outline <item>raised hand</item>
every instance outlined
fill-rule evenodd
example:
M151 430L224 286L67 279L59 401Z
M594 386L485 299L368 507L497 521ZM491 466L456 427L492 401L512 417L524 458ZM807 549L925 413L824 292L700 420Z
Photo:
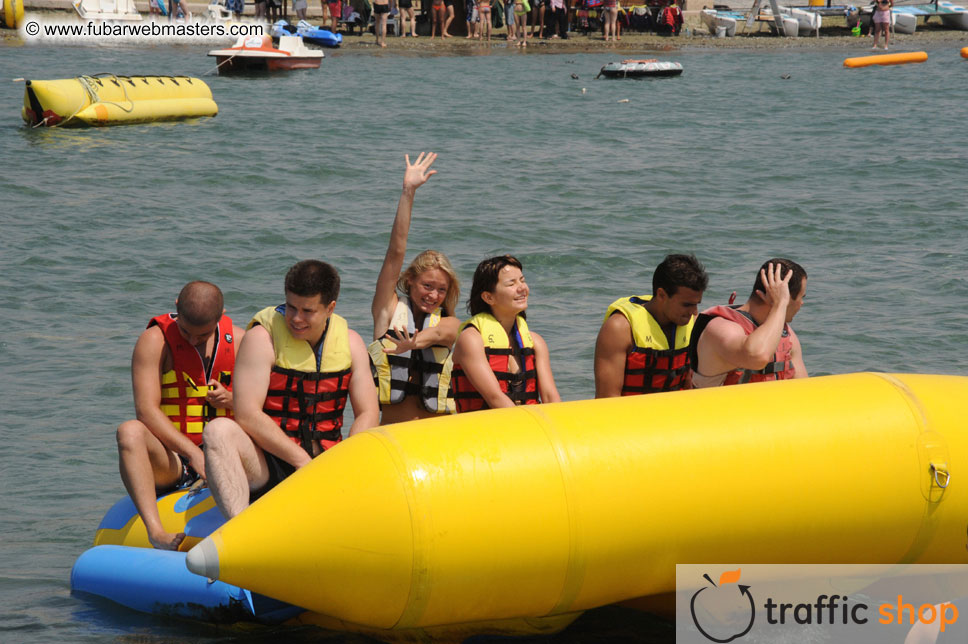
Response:
M437 153L429 153L421 152L415 163L411 164L409 155L405 155L407 165L403 185L404 191L414 191L426 182L426 181L438 171L429 169L437 158Z

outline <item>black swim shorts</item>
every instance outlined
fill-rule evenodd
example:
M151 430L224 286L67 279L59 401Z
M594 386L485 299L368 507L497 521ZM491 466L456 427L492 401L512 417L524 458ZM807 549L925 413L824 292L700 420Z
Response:
M283 480L295 472L296 468L287 462L268 452L264 452L264 456L266 461L268 472L268 480L266 484L258 490L250 492L250 502L254 502L277 485Z
M200 475L190 466L184 458L180 457L179 458L182 464L182 473L178 481L175 485L175 489L183 489L191 487L194 483L200 479Z

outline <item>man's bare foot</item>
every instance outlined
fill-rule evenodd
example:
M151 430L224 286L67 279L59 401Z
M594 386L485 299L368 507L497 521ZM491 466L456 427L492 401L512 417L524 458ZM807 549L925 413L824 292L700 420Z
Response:
M161 550L165 550L176 551L186 536L185 533L172 534L165 531L161 531L157 533L148 535L149 541L154 548Z
M381 48L386 48L387 46L387 44L385 43L380 43Z

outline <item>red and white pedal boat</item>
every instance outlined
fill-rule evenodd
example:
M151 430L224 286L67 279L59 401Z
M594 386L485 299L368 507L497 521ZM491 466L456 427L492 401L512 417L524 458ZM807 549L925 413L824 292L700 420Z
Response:
M269 71L299 69L313 69L319 67L324 56L323 51L307 48L299 36L281 36L278 48L273 47L270 35L240 37L234 47L210 51L207 55L216 58L219 74L226 74L251 71Z

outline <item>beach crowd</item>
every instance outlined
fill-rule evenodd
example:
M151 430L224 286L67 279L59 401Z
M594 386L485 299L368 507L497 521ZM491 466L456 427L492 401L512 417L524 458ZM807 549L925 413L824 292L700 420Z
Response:
M370 0L355 4L346 0L320 0L320 14L324 25L334 33L354 29L373 20L373 31L383 45L389 27L400 37L418 37L417 23L429 24L430 38L455 38L454 29L463 23L468 39L489 40L496 29L506 28L506 39L510 42L525 44L528 38L566 39L571 31L599 31L606 40L620 40L622 28L653 32L663 35L678 35L682 28L686 0L638 0L633 4L616 0ZM285 17L286 9L282 0L254 0L254 18L274 22ZM167 0L167 15L171 18L192 18L184 0ZM245 10L245 0L223 0L224 9L240 20ZM309 7L307 0L293 0L292 7L298 20L307 20ZM148 0L151 14L161 14L163 0Z

